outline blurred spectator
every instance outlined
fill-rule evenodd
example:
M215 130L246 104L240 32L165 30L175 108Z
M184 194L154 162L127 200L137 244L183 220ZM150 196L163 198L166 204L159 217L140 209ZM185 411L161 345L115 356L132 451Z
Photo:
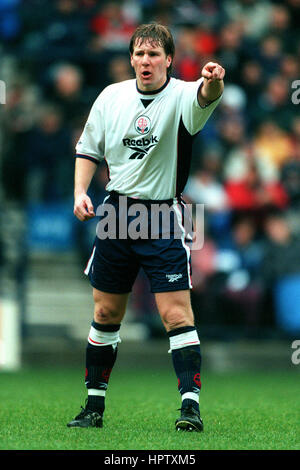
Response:
M290 157L284 163L281 169L281 180L290 201L289 208L299 210L300 204L300 118L296 117L293 121L292 127L293 133L291 136L291 138L293 149ZM296 216L297 221L297 213Z
M234 220L231 236L219 248L217 255L216 263L218 271L223 270L226 275L226 279L224 283L224 287L220 293L224 308L225 322L231 324L238 323L246 325L248 327L259 327L262 320L262 309L264 289L261 281L260 272L262 264L263 248L261 241L257 239L257 227L254 219L248 216L244 216Z
M217 275L216 260L217 247L215 242L207 230L204 236L204 243L201 250L196 250L192 252L193 289L191 292L191 300L195 318L196 325L203 328L207 325L221 325L223 321L219 304L219 299L217 295L219 288L220 281Z
M231 21L239 22L243 30L244 35L252 39L258 40L270 26L272 11L272 7L271 2L264 0L229 0L225 2L224 8L226 13Z
M91 100L91 93L88 87L84 86L84 77L81 69L74 65L66 63L67 64L58 64L52 67L48 72L49 87L45 91L45 98L60 107L64 120L67 125L75 127L80 126L84 123L87 115L89 104Z
M281 64L281 72L282 76L288 80L290 82L299 78L300 74L300 69L298 57L290 54L289 55L285 55L282 59Z
M228 84L223 93L218 120L221 133L220 137L228 142L230 148L243 140L247 129L248 116L247 113L248 109L247 102L247 96L241 87L235 84ZM230 139L233 141L229 144Z
M225 67L227 80L229 82L238 82L240 74L240 69L243 62L246 58L245 52L243 46L243 38L241 26L238 22L224 24L221 30L218 43L218 47L216 51L217 60Z
M263 274L265 283L272 292L274 302L276 319L277 325L284 331L291 334L296 334L300 332L300 259L298 255L300 252L300 237L293 234L284 215L279 213L269 214L265 224L265 231L268 242L263 262Z
M280 65L280 61L282 60L283 54L282 42L278 36L276 35L267 34L262 40L259 46L260 46L258 56L261 66L264 67L266 77L269 78L277 73Z
M203 249L193 252L193 271L195 279L194 288L192 294L192 300L196 310L197 320L201 324L245 325L250 328L259 327L262 321L262 310L264 290L260 277L260 272L263 254L263 245L257 238L257 231L255 222L250 216L235 219L229 235L218 244L213 241L210 236L206 236Z
M257 103L261 94L265 84L263 66L256 60L247 60L242 67L240 79L241 79L242 88L247 98L247 127L251 136L253 133L257 124L257 119L259 115L259 109Z
M250 158L244 174L239 178L232 179L228 178L225 184L226 191L230 207L236 211L249 211L256 215L260 221L271 208L285 208L288 203L288 199L283 187L280 182L275 180L265 181L262 178L259 172L258 166L253 158Z
M273 5L272 10L270 26L270 33L276 35L281 41L284 52L290 49L290 45L293 40L294 35L290 28L290 19L291 19L289 10L285 4L281 3Z
M221 160L217 150L212 148L204 154L202 163L192 176L189 177L183 196L189 202L193 204L204 204L205 215L205 219L209 232L217 239L223 235L228 229L230 218L228 199L224 187L219 179L221 168Z
M297 146L300 142L300 118L299 116L295 116L292 122L292 134L291 136L293 145Z
M109 76L112 83L122 82L120 81L128 80L133 78L133 71L130 64L129 59L128 57L120 56L115 56L111 61L109 65Z
M206 24L202 22L202 26L197 28L195 38L196 42L195 47L197 53L202 60L203 64L212 59L216 52L219 43L217 35L213 30L213 29Z
M247 176L250 167L254 164L262 181L265 183L280 180L280 173L276 165L264 154L254 147L252 141L245 141L228 152L223 167L223 172L224 182L231 181L231 182L244 180Z
M294 36L295 37L299 39L299 33L300 13L300 1L298 0L286 0L285 3L290 13L290 27L293 32ZM293 47L293 45L290 46Z
M29 24L25 25L25 29L29 29L21 46L22 55L25 55L30 61L33 58L39 62L48 64L59 61L76 61L80 62L84 58L85 48L90 32L86 24L90 14L88 10L82 8L77 0L56 0L53 2L46 2L42 5L36 5L36 2L31 1L29 6L30 12L26 16L26 8L24 4L25 17ZM36 14L36 10L41 21L37 22L32 19Z
M218 122L219 138L224 151L225 156L231 150L237 146L241 145L244 141L246 133L246 128L244 122L239 115L230 117L225 115L226 119L219 119Z
M111 0L106 2L98 10L91 20L90 26L91 30L95 35L95 40L94 45L99 50L104 49L121 52L128 49L130 38L134 31L136 26L135 19L127 17L129 16L124 13L122 2L119 2Z
M55 105L49 104L41 108L38 124L30 131L26 140L22 154L26 163L27 171L27 202L32 203L59 202L72 197L73 189L72 179L73 171L73 150L71 146L71 138L70 129L64 124L60 110Z
M258 107L257 108L258 122L262 122L271 119L280 127L286 130L289 130L294 111L293 105L290 98L290 84L288 80L282 76L274 75L268 82L265 89L259 98L257 103Z
M235 84L229 84L226 88L226 92L224 88L222 103L222 109L223 113L225 108L228 115L229 114L235 115L239 113L243 113L246 106L247 100L246 95L242 88Z
M291 157L293 149L292 141L289 134L281 129L276 123L269 120L267 120L261 124L254 139L254 148L259 152L265 155L278 169L282 166L285 161Z
M145 2L145 0L139 1L141 0L123 0L123 13L125 20L126 18L128 22L138 25L143 21L142 12L142 7Z
M201 72L201 65L199 61L196 50L196 34L194 28L183 28L179 33L177 39L176 49L176 53L173 66L175 74L182 79L188 81L192 81L197 80Z
M243 89L246 94L248 99L250 105L252 99L256 99L260 93L262 89L263 79L263 70L260 64L256 61L251 61L249 60L243 65L242 70L241 78L243 85Z
M9 73L10 83L7 88L6 99L6 104L3 108L2 120L2 130L5 136L3 139L1 157L1 181L4 192L4 197L9 201L23 205L26 201L25 192L25 187L26 163L23 157L23 150L28 134L37 122L40 109L41 99L41 91L35 84L28 82L28 78L18 70Z
M258 62L253 60L251 62L250 60L244 64L242 70L242 74L241 78L243 83L243 88L249 99L253 98L257 98L258 95L261 91L261 87L263 83L263 70L261 66Z
M227 198L223 186L218 179L218 173L220 165L218 154L213 151L208 151L203 160L203 163L199 169L189 178L186 186L184 192L188 199L194 203L205 204L207 210L213 213L225 210L227 207Z
M299 209L300 205L300 145L297 151L297 156L289 160L283 165L281 175L282 184L288 196L291 208L295 208Z

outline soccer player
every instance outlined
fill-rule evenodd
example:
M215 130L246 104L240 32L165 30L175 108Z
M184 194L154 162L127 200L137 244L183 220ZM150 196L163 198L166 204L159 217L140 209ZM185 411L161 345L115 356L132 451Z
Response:
M102 427L106 393L111 372L117 357L120 327L125 313L128 296L140 268L144 269L151 286L162 322L169 338L171 354L181 396L181 414L175 423L176 430L203 431L203 422L200 416L199 404L201 356L200 345L190 301L191 278L190 241L183 226L184 202L180 198L189 174L193 138L200 131L219 102L224 88L223 80L225 71L218 63L210 62L203 67L200 79L195 82L186 82L170 77L175 50L172 35L167 27L157 24L140 25L132 36L129 47L131 63L137 78L110 85L101 92L92 107L82 134L76 146L74 213L81 222L95 217L95 210L87 192L99 161L105 158L108 167L109 181L106 187L109 194L104 203L114 209L116 227L120 229L122 213L126 199L128 225L135 218L128 215L133 204L140 204L147 209L154 204L165 204L173 209L174 215L169 237L161 237L162 229L158 228L158 237L140 238L121 235L104 237L97 236L85 272L89 277L93 289L94 315L87 342L85 383L88 393L85 407L67 426L72 427ZM180 237L175 236L175 223L182 231ZM148 210L146 223L151 224L151 214ZM123 209L119 211L122 201Z

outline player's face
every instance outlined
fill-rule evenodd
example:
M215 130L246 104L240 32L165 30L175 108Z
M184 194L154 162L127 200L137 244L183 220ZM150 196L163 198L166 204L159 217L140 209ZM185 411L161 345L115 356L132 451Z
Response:
M153 91L160 88L165 83L167 75L167 68L171 65L172 59L170 55L167 56L163 48L158 45L152 45L146 41L142 42L141 40L136 43L131 58L131 64L135 71L139 89L143 91Z

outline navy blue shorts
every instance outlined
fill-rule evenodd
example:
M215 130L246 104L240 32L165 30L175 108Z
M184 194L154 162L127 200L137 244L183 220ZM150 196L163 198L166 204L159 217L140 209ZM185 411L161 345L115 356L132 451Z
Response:
M117 293L121 294L130 292L140 269L143 269L150 282L151 292L155 293L191 289L191 240L190 231L186 227L187 215L184 202L173 199L165 201L145 201L122 196L121 200L119 193L111 192L97 211L99 218L97 233L90 258L84 271L89 277L91 285L98 290L109 293ZM191 217L188 213L189 223L191 225ZM159 211L160 207L165 209Z

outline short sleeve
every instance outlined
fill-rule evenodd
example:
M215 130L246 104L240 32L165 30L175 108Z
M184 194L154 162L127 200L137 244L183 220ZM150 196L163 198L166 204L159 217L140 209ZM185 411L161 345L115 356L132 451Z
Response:
M198 132L202 129L214 110L220 102L222 95L218 98L204 107L200 106L197 96L199 88L203 85L203 78L202 78L195 82L187 82L184 88L182 98L182 116L183 122L188 132L192 135L196 134Z
M76 156L81 157L89 158L97 163L104 158L105 138L105 125L103 117L103 111L102 109L101 94L94 103L89 114L88 118L82 133L76 145Z

